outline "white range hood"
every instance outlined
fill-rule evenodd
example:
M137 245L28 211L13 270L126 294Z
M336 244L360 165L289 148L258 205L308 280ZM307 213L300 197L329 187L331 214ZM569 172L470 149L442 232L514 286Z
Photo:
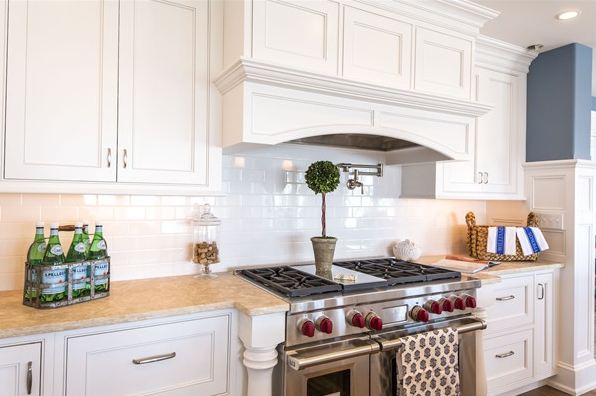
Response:
M222 95L223 117L223 147L228 153L246 149L255 145L274 145L287 142L326 144L351 142L357 148L359 142L367 142L361 148L369 149L380 142L379 150L387 151L387 163L425 162L450 159L466 160L471 158L476 119L490 110L490 106L473 101L473 53L479 27L497 14L464 1L449 10L460 17L451 31L441 28L441 33L431 30L429 24L411 17L420 2L384 2L394 8L382 10L382 17L374 13L375 9L363 2L357 10L351 2L306 2L261 0L249 8L241 2L226 2L226 22L236 16L238 23L228 25L225 57L236 60L213 81ZM289 37L287 31L297 31L302 27L291 24L305 22L315 31L320 19L321 36ZM344 13L343 30L334 25L336 7ZM385 47L391 45L394 37L399 37L398 53L388 53ZM399 16L400 6L407 7L408 17ZM426 10L417 10L426 17L431 14ZM446 16L443 8L436 18ZM378 38L378 43L370 42L372 36ZM381 81L387 74L387 85ZM438 2L444 7L452 3ZM469 24L461 23L467 17ZM401 19L388 19L387 15ZM319 51L325 52L317 59Z

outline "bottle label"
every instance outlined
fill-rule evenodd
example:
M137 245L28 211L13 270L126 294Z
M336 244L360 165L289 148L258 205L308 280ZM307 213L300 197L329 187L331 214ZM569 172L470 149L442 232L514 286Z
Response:
M97 245L98 249L102 250L106 250L107 246L106 247L106 242L104 240L100 240L102 241L99 241Z
M103 262L98 262L95 266L94 275L96 278L102 276L106 276L108 273L109 269L109 265L107 261L101 261ZM103 279L96 279L95 281L95 286L107 284L108 280L107 277Z
M84 242L80 242L75 245L74 250L80 253L84 253L86 249Z
M61 245L53 245L50 250L51 254L58 256L63 254L63 250Z
M87 276L87 266L85 265L80 265L82 266L77 266L72 268L72 279L75 281L85 279Z
M50 287L42 289L42 294L55 294L65 292L66 288L66 269L60 269L58 270L49 270L43 271L42 276L42 283L47 285Z
M47 247L48 246L44 243L40 243L37 245L37 249L39 253L44 253Z

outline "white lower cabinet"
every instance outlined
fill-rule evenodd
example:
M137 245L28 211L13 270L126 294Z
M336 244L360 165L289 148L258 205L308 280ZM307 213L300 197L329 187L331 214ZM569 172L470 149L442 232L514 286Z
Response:
M229 341L229 316L220 316L125 330L67 338L66 375L66 395L112 396L138 394L197 395L225 394L228 389Z
M40 395L41 383L41 352L42 350L41 343L33 343L29 344L0 347L0 396L9 396Z
M485 307L487 318L487 329L484 334L484 358L486 369L488 395L498 395L506 393L515 394L517 389L530 386L555 374L554 344L555 336L554 318L555 312L554 302L558 270L544 272L520 275L504 275L500 283L483 286L478 293L479 306Z

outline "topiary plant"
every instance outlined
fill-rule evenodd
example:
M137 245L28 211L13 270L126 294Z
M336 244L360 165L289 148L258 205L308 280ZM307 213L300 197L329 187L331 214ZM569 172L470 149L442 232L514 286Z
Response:
M340 180L340 174L338 169L331 161L318 161L311 164L308 168L305 174L305 180L308 187L316 194L322 194L322 214L321 218L322 228L322 237L327 239L326 230L326 194L334 191L338 187Z

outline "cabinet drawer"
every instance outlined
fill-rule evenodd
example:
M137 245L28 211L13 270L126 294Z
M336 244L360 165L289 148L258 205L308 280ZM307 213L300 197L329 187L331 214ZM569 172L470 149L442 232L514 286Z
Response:
M207 395L225 393L228 387L229 331L229 316L208 318L72 338L67 341L67 374L66 395L105 395L116 396L120 395L166 393L170 395Z
M487 383L490 394L499 393L505 387L511 386L516 387L512 383L532 377L533 355L532 330L524 330L524 331L512 333L497 337L491 338L486 340L484 349L487 379Z
M522 276L524 277L507 278L503 279L502 282L494 286L491 293L492 305L488 306L487 311L489 332L498 331L526 325L533 323L533 312L534 308L533 293L533 276Z

